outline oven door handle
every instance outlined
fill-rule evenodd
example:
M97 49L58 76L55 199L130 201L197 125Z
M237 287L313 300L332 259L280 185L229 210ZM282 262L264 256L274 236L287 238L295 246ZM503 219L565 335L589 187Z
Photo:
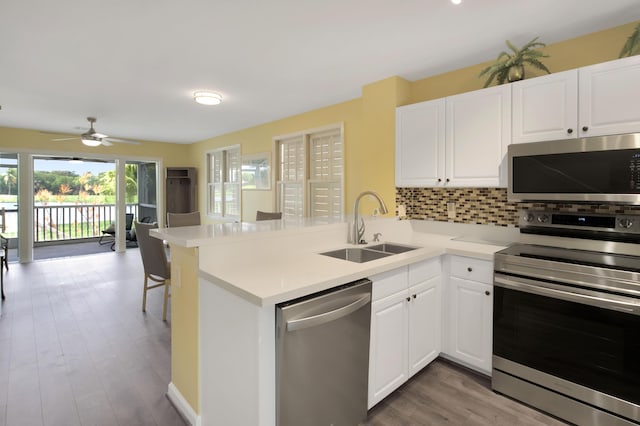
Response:
M526 283L522 280L518 281L500 276L494 275L494 285L496 286L538 295L545 296L572 302L594 306L606 309L619 311L636 315L640 315L640 300L618 296L614 299L607 298L551 288L547 286L543 282L535 281L535 285Z

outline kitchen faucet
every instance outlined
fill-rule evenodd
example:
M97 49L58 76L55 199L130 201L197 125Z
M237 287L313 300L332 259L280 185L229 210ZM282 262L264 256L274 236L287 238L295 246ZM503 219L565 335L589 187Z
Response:
M376 198L379 203L380 211L382 214L386 214L388 210L384 202L380 196L376 192L370 191L364 191L357 196L354 205L354 219L352 237L352 242L355 244L364 244L367 242L361 241L365 231L364 219L359 218L359 212L358 214L359 206L359 202L362 197L366 195L370 195ZM360 227L359 221L363 222Z

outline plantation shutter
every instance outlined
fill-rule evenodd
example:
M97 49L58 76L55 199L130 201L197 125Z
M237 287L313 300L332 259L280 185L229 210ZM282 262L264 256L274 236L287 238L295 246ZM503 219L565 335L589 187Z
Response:
M235 216L239 217L241 213L240 209L241 205L241 158L239 149L225 151L226 159L226 177L224 183L224 197L225 201L224 212L224 216Z
M239 147L230 147L212 151L207 154L208 169L207 180L207 214L212 216L227 217L234 219L239 218L241 214L241 156Z
M310 136L310 153L309 164L310 168L309 183L310 217L335 218L340 218L343 212L343 144L340 129L312 134Z
M208 184L208 214L217 215L223 215L222 177L223 151L217 151L215 152L209 153Z
M304 139L302 135L279 141L278 146L279 165L277 185L279 210L282 212L283 218L299 218L304 216L304 199L305 167L305 154Z

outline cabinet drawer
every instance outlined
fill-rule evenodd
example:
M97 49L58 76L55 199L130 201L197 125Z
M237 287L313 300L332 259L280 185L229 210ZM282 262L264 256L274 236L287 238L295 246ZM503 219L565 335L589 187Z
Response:
M426 260L413 264L409 265L409 287L437 276L441 276L441 268L440 257L430 259Z
M488 284L493 284L493 262L491 261L477 259L459 256L451 256L450 260L451 276L457 277L462 279L476 281Z
M375 301L383 298L408 288L408 267L403 267L370 277L372 283L372 300Z

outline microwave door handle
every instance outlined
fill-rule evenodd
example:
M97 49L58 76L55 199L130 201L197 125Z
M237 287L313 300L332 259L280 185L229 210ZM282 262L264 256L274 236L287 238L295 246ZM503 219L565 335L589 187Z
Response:
M628 313L635 315L640 315L640 301L629 298L630 302L609 299L597 296L594 296L555 289L547 287L542 283L537 282L533 285L510 279L496 276L494 279L494 285L496 286L543 296L546 296L567 301L594 306L596 307Z
M327 323L338 319L348 315L356 311L367 304L371 301L371 294L367 294L353 302L339 308L323 313L303 318L286 321L287 331L294 331Z

